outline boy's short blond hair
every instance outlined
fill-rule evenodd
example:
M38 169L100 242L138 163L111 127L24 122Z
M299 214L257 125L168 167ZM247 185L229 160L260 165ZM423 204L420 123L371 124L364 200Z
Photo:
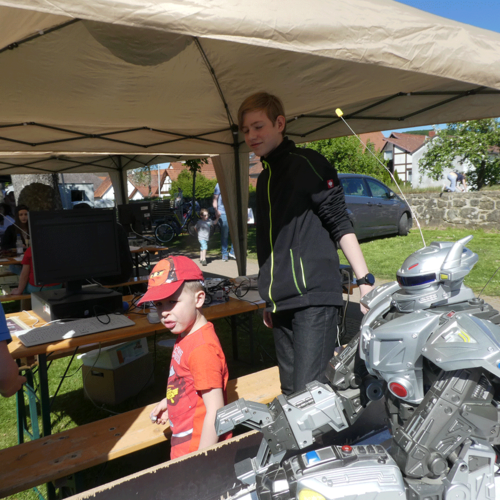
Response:
M248 112L261 110L265 112L267 116L271 121L273 125L276 123L276 119L280 116L286 117L282 101L278 97L262 91L251 95L245 99L238 109L238 123L240 131L243 125L244 114ZM283 137L286 131L286 121L285 126L282 132Z
M205 293L206 293L205 288L201 281L196 280L198 281L185 281L183 285L185 289L189 290L190 292L195 293L201 291Z
M208 216L209 213L207 209L206 208L202 208L200 211L200 214L205 214L205 212Z

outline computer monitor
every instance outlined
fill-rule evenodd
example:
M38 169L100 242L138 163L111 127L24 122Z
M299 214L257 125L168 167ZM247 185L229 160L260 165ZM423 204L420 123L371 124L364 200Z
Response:
M67 283L66 291L72 293L81 293L81 285L88 279L120 274L120 262L117 233L116 213L114 209L95 209L87 211L76 211L29 212L29 221L35 282L37 286L45 285L53 283Z
M128 204L118 205L118 214L120 223L125 227L128 228L136 233L141 234L145 231L151 229L151 202L132 202Z

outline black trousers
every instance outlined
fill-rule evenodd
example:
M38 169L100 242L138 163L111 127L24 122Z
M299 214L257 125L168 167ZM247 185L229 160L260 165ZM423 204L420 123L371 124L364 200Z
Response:
M289 395L304 389L306 384L315 380L326 383L327 379L324 374L328 362L332 357L337 343L339 312L337 306L317 306L279 312L272 315L274 339L280 375L281 389L284 395Z

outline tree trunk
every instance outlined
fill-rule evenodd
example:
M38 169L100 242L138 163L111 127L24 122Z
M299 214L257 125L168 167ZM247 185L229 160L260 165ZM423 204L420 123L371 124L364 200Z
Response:
M14 189L14 195L17 203L18 203L19 195L24 187L34 183L38 183L47 185L53 188L55 201L56 204L55 209L62 209L62 202L58 186L59 180L59 174L55 173L49 174L35 174L13 175L11 176Z
M196 197L195 190L196 180L196 176L197 172L195 169L193 172L193 184L192 207L192 211L193 217L196 213L195 207Z

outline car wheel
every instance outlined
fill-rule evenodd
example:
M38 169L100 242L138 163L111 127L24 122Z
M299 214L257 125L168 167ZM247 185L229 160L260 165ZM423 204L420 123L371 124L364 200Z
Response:
M400 219L398 226L398 234L402 236L406 236L409 232L410 227L408 213L404 212L406 213L403 213Z

